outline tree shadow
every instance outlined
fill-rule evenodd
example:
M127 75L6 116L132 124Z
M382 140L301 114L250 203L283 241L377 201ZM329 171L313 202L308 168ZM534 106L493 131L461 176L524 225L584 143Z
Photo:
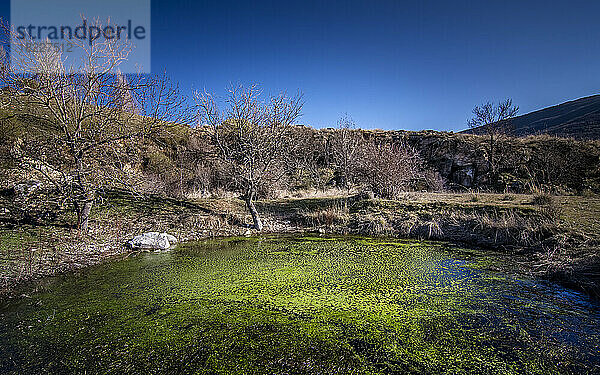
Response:
M217 211L207 203L161 196L157 195L145 195L137 196L125 190L111 190L102 195L104 202L100 205L102 210L107 210L116 209L126 215L136 216L136 220L142 220L150 218L168 220L174 220L189 216L198 215L196 214L215 216L220 218L235 226L242 227L248 227L233 215L226 213Z

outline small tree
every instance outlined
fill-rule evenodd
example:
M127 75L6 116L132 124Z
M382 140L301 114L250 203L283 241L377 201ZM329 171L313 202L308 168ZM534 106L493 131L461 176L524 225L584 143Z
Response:
M200 124L208 126L214 144L220 159L229 164L234 174L233 177L239 189L243 192L246 205L252 216L255 229L262 230L263 224L254 204L259 189L269 190L270 185L280 180L286 171L282 166L286 156L295 147L290 141L289 134L291 127L300 115L303 105L302 95L288 96L284 93L274 96L269 96L264 102L260 89L255 84L247 88L232 85L229 89L225 100L226 108L222 111L214 96L205 92L195 94Z
M34 170L39 177L52 184L77 215L77 227L83 231L87 230L91 210L100 190L117 185L126 185L126 176L123 158L127 144L141 139L161 127L184 121L186 117L184 98L173 84L163 75L121 74L118 69L119 65L128 58L132 46L124 39L98 39L90 43L75 39L70 42L82 57L79 65L66 66L66 59L59 50L32 48L30 38L19 39L9 25L3 25L5 37L12 37L11 51L19 51L19 58L4 71L3 81L10 87L10 105L15 111L9 116L16 117L28 126L19 132L14 153L21 166L29 171ZM94 20L94 26L101 28L100 21Z
M494 180L497 178L497 161L495 156L496 150L496 144L499 138L506 134L511 130L511 118L515 117L519 111L519 107L512 104L512 99L507 99L496 104L488 102L480 106L475 106L472 112L474 116L468 122L469 127L478 133L487 135L488 139L487 161L488 165L488 170Z
M355 182L356 173L359 166L361 147L363 142L363 138L359 131L356 130L356 125L352 118L346 114L339 119L337 123L337 127L333 135L331 142L331 147L334 167L338 175L341 186L346 189L348 193Z

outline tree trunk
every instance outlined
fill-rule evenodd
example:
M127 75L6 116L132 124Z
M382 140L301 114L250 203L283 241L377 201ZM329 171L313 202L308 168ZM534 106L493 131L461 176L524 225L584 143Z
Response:
M95 198L95 190L87 184L85 177L85 172L82 152L74 152L74 157L77 168L77 173L76 177L79 190L83 195L76 197L75 204L75 208L78 218L77 227L81 232L88 232L89 217Z
M494 168L495 170L494 161L494 135L492 134L490 134L490 150L489 155L488 166L489 170L492 175L495 173Z
M251 189L245 196L245 200L247 207L251 214L253 221L255 230L261 231L263 227L263 225L258 213L253 202L254 193Z
M94 197L92 195L88 195L84 201L77 205L78 224L78 228L83 232L87 232L89 225L89 219L91 211L93 204Z
M489 164L490 182L495 185L498 180L497 175L497 168L495 158L495 143L496 141L493 133L491 133L490 136L490 153L488 162Z

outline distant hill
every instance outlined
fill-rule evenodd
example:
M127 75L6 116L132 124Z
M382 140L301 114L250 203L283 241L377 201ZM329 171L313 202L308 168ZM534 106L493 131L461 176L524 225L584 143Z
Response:
M519 136L546 134L554 135L564 137L572 137L578 139L600 139L600 95L595 95L574 100L519 116L512 119L512 135ZM463 133L481 133L481 129L467 129Z

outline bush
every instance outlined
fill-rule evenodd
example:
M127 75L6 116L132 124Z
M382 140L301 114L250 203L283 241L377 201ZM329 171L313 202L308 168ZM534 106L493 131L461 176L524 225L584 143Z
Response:
M367 214L359 220L357 225L359 233L377 236L382 235L389 235L393 233L393 228L385 217L380 215Z
M424 174L425 183L427 191L440 192L444 191L446 184L446 182L439 172L431 170L427 170Z
M379 144L373 143L369 143L364 146L363 153L361 160L361 167L363 179L363 183L376 195L382 198L393 199L397 198L400 193L413 189L424 176L424 171L421 158L416 150L412 147L404 143L390 144L385 143Z
M304 223L314 227L323 226L332 227L336 225L347 225L350 218L348 207L340 203L338 203L332 206L314 211L305 212L301 213L301 218Z
M541 215L545 218L549 220L555 221L559 219L562 214L562 208L558 204L553 196L547 193L536 193L533 197L532 202L534 205L539 206L539 211Z
M554 202L554 197L547 193L535 193L533 197L532 202L534 205L541 206L549 206L553 204Z
M475 192L474 192L470 194L469 202L479 202L481 198L479 193Z

